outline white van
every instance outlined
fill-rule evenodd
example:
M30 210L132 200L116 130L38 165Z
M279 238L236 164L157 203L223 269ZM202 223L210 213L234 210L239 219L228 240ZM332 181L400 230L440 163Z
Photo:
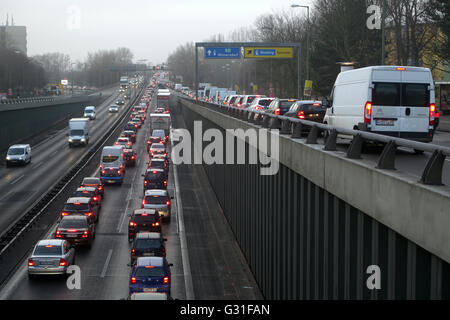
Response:
M95 106L86 106L84 110L84 117L93 120L97 117L96 116Z
M435 91L431 72L428 68L387 66L374 66L342 72L338 75L329 102L326 98L323 105L327 107L324 123L341 128L360 130L423 142L431 142L433 138L433 133L435 102Z
M103 148L101 157L100 162L100 166L101 168L112 167L122 168L124 167L123 154L123 146L121 145L119 146L106 146Z
M10 146L7 152L6 157L6 166L8 167L13 164L22 164L24 165L31 162L31 148L29 144L21 144L19 145L14 145Z

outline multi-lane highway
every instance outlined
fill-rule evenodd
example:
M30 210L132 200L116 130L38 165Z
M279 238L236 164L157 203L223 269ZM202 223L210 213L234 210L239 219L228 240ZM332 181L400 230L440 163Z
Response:
M167 240L166 245L167 259L172 265L171 294L174 299L255 299L262 298L261 294L219 206L202 166L170 165L168 192L174 197L172 209L173 216L170 222L163 224L163 235ZM150 132L148 116L145 123L138 133L136 142L133 147L138 155L136 167L127 169L123 186L106 186L100 219L96 227L96 238L91 249L76 249L76 263L81 269L81 290L69 290L64 279L58 278L45 278L32 281L27 278L27 259L23 259L1 288L0 299L120 299L128 297L130 250L127 233L129 214L133 209L140 208L143 192L143 179L141 175L145 171L149 159L145 145ZM42 192L70 166L82 153L83 149L68 148L64 130L33 148L33 162L29 166L12 171L1 170L3 186L11 186L10 194L3 195L2 206L14 210L1 220L3 230L12 223L20 210L24 210L32 201L27 199ZM107 107L117 96L113 94L101 107L92 127L93 139L111 125L118 114L108 114ZM56 227L56 219L48 219L49 229L41 238L52 238ZM184 127L183 119L179 116L172 114L172 128ZM98 175L98 162L90 165L84 176ZM55 205L50 208L56 218L59 208ZM149 113L155 109L155 100L152 100ZM110 141L117 139L117 134Z

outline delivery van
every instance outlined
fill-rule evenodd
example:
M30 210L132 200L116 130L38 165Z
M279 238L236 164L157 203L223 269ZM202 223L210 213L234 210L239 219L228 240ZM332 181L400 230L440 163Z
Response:
M87 145L89 142L89 119L85 118L73 118L69 120L69 129L68 138L69 148L77 145Z
M423 142L432 142L433 134L435 103L435 90L430 69L417 67L381 66L373 66L342 72L338 75L332 91L330 99L324 99L323 104L327 109L324 119L324 123L334 126L349 129L367 131L380 134Z
M102 151L100 162L100 178L103 184L108 184L115 183L122 184L125 172L125 167L123 153L123 144L118 146L105 146Z

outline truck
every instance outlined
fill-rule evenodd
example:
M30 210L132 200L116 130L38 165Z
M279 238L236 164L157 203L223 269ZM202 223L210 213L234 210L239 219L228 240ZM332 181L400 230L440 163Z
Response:
M168 137L170 133L171 119L171 118L170 114L156 114L152 113L151 115L150 113L150 132L154 132L152 131L156 129L161 129L165 131L165 135Z
M158 90L157 97L157 107L162 107L167 108L169 107L170 93L171 92Z
M182 88L182 84L178 83L174 85L176 86L174 87L175 91L180 92Z
M129 80L127 76L122 76L120 79L120 89L125 90L127 89L129 84Z
M69 147L80 145L87 145L89 142L89 118L73 118L69 120L69 128L68 139Z

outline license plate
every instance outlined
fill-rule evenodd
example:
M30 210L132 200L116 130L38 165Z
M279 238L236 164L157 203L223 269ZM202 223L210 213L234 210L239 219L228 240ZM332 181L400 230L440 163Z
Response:
M154 256L154 253L144 253L143 256Z
M376 120L376 125L385 126L394 126L394 120L385 120L379 119L381 120Z
M317 114L310 114L309 117L312 118L320 116Z
M156 292L157 290L157 288L144 288L143 291L146 292Z
M75 238L78 236L75 234L69 234L67 235L66 236L66 237L71 238Z
M108 180L108 183L115 183L115 181L113 180Z

